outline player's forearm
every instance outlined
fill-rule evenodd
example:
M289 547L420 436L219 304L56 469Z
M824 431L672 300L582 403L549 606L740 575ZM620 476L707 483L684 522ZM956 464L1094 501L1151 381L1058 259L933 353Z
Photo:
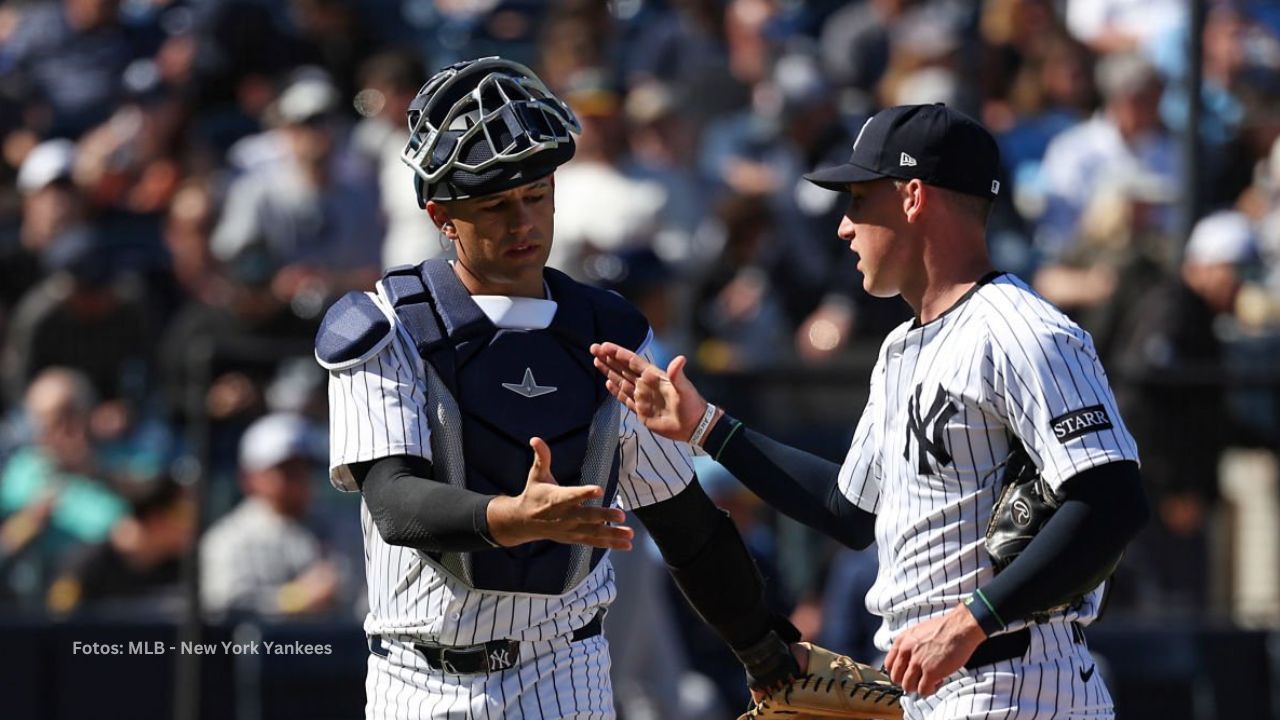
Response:
M393 456L370 462L352 464L351 471L363 495L371 516L383 540L389 544L431 552L464 552L488 549L497 546L490 532L487 511L492 496L434 481L430 460L412 456Z
M980 589L981 599L969 604L969 609L988 633L996 632L1006 625L1090 591L1102 580L1111 563L1148 520L1150 512L1142 487L1136 463L1121 460L1081 472L1063 485L1064 502L1020 555L1006 568Z
M684 491L669 500L633 510L646 526L663 555L669 571L687 600L700 616L734 651L754 682L768 686L794 670L788 644L800 638L788 624L774 616L765 603L763 579L729 516L711 502L695 479Z
M704 448L746 486L774 508L854 549L865 549L874 539L874 515L855 507L838 489L839 465L814 455L778 442L747 427L726 413L712 428L703 444Z

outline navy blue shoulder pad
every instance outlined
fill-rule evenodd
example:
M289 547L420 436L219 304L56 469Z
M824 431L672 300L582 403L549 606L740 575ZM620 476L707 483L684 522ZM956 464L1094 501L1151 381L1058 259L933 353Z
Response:
M589 307L594 315L594 328L593 337L584 339L590 342L612 342L632 350L638 350L649 335L649 324L641 312L619 294L580 283L553 268L545 268L544 276L551 290L552 298L558 302L557 318L566 310L566 304L570 308Z
M331 306L326 313L316 337L315 356L320 365L329 370L341 370L361 364L374 356L388 344L394 335L392 323L367 293L354 291L346 294Z

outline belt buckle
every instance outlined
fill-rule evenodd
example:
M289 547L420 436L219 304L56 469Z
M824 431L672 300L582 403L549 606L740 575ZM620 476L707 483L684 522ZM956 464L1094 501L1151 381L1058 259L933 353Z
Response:
M519 644L514 641L493 641L486 644L484 648L486 665L490 673L513 668L519 658Z
M519 659L519 646L517 642L506 640L495 640L481 645L459 648L420 646L419 650L428 659L429 665L433 659L443 672L460 675L497 672L515 667Z

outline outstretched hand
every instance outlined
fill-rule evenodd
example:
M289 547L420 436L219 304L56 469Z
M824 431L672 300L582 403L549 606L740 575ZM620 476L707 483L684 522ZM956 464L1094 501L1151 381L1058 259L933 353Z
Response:
M497 496L489 504L487 510L490 534L502 546L513 546L538 540L549 540L569 544L580 544L609 549L630 550L634 532L631 528L609 524L625 522L625 514L621 509L590 506L583 504L603 496L603 489L599 485L560 486L551 474L551 451L542 438L534 437L530 441L534 456L524 491L518 496Z
M672 360L665 372L641 356L616 344L607 342L590 346L595 367L606 376L606 387L616 398L634 412L649 430L664 437L683 442L689 441L707 407L706 401L683 373L688 360L682 355Z

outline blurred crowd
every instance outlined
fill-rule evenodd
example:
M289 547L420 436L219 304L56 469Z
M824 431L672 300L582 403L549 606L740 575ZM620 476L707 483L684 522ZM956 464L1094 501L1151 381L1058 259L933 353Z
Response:
M79 0L0 0L0 604L60 615L125 607L180 608L181 557L198 546L203 602L211 613L358 618L362 593L357 501L324 488L325 376L310 358L310 344L323 309L348 289L368 289L385 268L449 252L415 200L410 172L400 161L406 107L431 70L460 59L497 54L528 64L577 112L583 127L575 159L557 172L554 266L630 297L652 321L660 359L687 352L704 373L843 368L910 314L902 302L866 296L849 249L834 236L843 207L838 195L801 181L802 172L845 159L863 121L881 106L942 101L983 121L999 139L1005 173L988 238L997 267L1019 274L1091 331L1139 444L1159 519L1133 550L1116 584L1119 606L1194 616L1207 611L1224 449L1280 447L1280 376L1274 372L1280 316L1280 9L1264 0L1209 0L1204 24L1195 179L1187 182L1191 21L1179 0ZM867 642L859 606L868 558L819 546L823 572L781 590L810 630L841 646ZM763 557L784 552L772 516L749 503L742 511ZM193 457L202 459L203 494L192 497Z

